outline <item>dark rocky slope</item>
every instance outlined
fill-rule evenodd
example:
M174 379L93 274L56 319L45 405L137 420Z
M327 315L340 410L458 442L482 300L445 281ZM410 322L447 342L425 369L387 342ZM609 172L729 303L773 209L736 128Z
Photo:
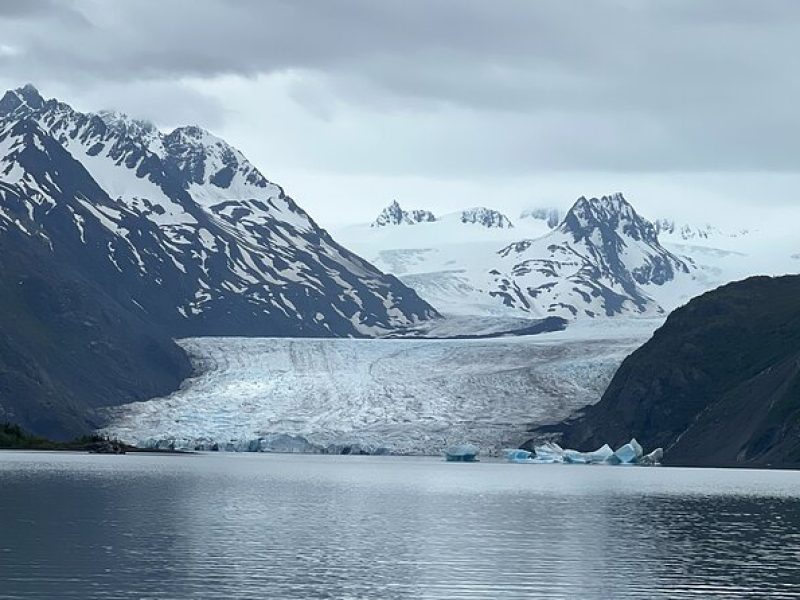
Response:
M182 350L161 330L119 304L99 286L73 269L67 261L60 260L40 240L10 231L0 237L0 255L14 260L0 260L0 421L14 422L35 433L56 439L65 439L90 431L95 424L93 410L97 406L142 400L174 391L190 372L190 365Z
M367 337L419 325L439 315L398 279L385 274L341 246L273 182L268 181L237 149L197 127L183 127L165 135L150 124L119 115L81 113L54 99L45 100L32 85L8 92L0 100L0 422L14 422L35 434L63 440L87 432L97 425L94 408L141 400L174 392L191 370L187 359L171 338L210 335Z
M776 278L756 277L733 283L703 295L672 313L652 339L626 359L615 375L601 401L563 429L563 441L568 447L591 448L606 442L620 445L634 435L646 448L665 447L665 463L676 465L800 466L800 275Z

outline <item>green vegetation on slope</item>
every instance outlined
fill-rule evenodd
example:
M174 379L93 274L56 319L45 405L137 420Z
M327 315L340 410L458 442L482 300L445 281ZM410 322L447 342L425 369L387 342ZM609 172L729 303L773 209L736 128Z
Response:
M23 430L19 425L4 422L0 427L0 449L45 450L92 450L100 444L114 443L100 436L90 435L80 437L68 442L59 442L33 435Z

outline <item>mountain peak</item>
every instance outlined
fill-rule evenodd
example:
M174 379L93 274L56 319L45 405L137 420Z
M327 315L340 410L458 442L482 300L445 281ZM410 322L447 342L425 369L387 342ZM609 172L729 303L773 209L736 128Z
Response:
M0 101L0 115L8 115L24 105L35 110L40 108L44 105L44 100L35 86L29 83L17 89L7 91Z
M384 208L376 219L371 225L371 227L382 227L390 225L413 224L424 222L432 222L437 220L435 216L431 211L418 209L407 211L402 208L397 200L393 200L386 208Z
M209 132L197 125L186 125L175 128L167 137L190 139L199 141L209 137L214 137Z
M489 228L509 229L514 227L510 220L502 213L496 210L483 207L475 207L461 212L460 219L462 223L466 223L477 224Z
M14 91L28 104L33 107L40 107L44 102L43 98L36 87L32 83L28 83Z
M501 298L506 306L544 309L547 314L576 318L584 314L590 317L621 314L663 314L666 309L656 300L655 289L690 271L690 265L663 247L658 241L654 225L639 215L620 193L598 198L580 197L568 212L560 226L541 238L519 242L500 250L501 257L511 257L513 264L506 275L497 272L497 288L490 293Z
M632 206L624 197L622 193L615 193L607 196L595 197L588 199L584 196L580 197L566 215L560 227L561 232L572 234L576 240L587 239L596 231L600 231L601 235L606 235L614 233L652 244L658 244L656 229L654 225L639 215Z
M101 110L96 115L111 129L131 134L157 133L157 128L153 123L147 120L133 118L125 113L112 110Z

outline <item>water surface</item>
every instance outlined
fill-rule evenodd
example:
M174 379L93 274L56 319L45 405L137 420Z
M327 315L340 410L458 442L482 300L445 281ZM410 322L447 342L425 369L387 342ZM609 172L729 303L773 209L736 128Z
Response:
M500 463L454 464L426 458L206 454L185 456L134 455L118 456L0 452L0 598L171 598L381 599L420 598L800 598L800 472L780 471L661 469L505 464Z

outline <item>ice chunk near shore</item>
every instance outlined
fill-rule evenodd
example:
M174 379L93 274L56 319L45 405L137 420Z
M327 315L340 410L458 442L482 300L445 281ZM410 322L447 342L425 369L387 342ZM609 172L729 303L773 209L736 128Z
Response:
M565 462L572 464L602 464L607 462L610 457L614 455L614 452L608 444L604 444L603 446L594 451L588 452L584 452L568 449L564 450L564 454Z
M564 458L564 462L572 464L585 464L589 463L587 453L581 452L575 450L569 449L565 449L563 454Z
M620 464L635 464L643 457L643 450L641 446L634 437L631 441L617 449L614 454L619 460Z
M663 448L657 448L652 452L642 457L637 464L648 466L655 466L660 465L663 458Z
M478 447L472 444L465 443L450 447L445 450L445 457L448 462L476 462L479 451Z
M532 457L532 453L526 450L520 449L515 449L505 449L504 452L507 461L514 463L520 463L522 464L534 462L534 460Z
M529 451L509 449L505 451L506 457L509 462L521 463L544 464L564 463L571 464L639 465L648 466L660 465L663 456L663 449L659 448L645 456L640 443L635 438L614 451L607 443L593 452L582 452L571 449L564 449L555 442L548 442L534 447L534 457Z
M564 449L560 447L557 443L551 442L547 442L547 443L534 447L535 458L533 460L539 463L544 464L561 463L565 462Z
M610 457L614 455L614 451L607 443L602 446L594 451L587 453L589 457L589 464L599 464L607 462Z

